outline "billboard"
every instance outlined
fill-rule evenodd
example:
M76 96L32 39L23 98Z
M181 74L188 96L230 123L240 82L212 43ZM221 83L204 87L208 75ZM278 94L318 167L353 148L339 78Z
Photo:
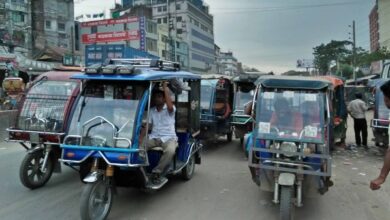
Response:
M110 32L105 32L90 34L83 34L82 37L82 43L85 44L101 43L110 42L126 41L127 40L131 41L132 40L139 40L140 38L140 31L138 30L132 30L128 31Z
M112 25L121 24L138 22L139 20L139 18L137 17L127 17L129 18L117 19L108 19L95 21L83 22L82 21L81 26L82 28L89 27L99 26Z
M297 62L297 68L314 68L314 60L312 59L298 59Z

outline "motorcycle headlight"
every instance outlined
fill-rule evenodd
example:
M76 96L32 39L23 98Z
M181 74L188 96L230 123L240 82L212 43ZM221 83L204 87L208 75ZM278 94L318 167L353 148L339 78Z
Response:
M283 151L283 155L288 156L286 157L290 157L294 155L290 153L294 153L297 152L297 145L295 143L291 142L283 142L280 147L280 150Z

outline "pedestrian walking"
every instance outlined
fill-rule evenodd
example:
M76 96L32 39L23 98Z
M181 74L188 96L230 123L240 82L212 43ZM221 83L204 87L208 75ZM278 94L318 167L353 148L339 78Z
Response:
M352 117L354 119L354 123L355 141L357 146L362 146L367 149L367 129L366 112L368 108L366 104L362 99L362 97L363 97L361 93L356 93L355 96L357 98L349 103L347 108L349 113Z
M385 156L383 165L379 175L376 179L372 180L370 184L370 188L373 190L378 190L385 181L389 173L390 169L390 148L388 148L388 149ZM380 87L380 88L384 95L384 102L387 108L390 109L390 81L387 81L387 82Z

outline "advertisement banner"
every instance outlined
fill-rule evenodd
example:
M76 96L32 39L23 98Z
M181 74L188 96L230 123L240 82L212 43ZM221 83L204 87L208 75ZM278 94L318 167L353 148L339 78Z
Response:
M145 49L146 40L145 25L145 17L140 17L139 25L140 27L140 47L139 49L143 51L145 51L146 47Z
M117 19L109 19L93 21L86 22L82 22L81 25L82 28L87 27L101 26L108 25L112 25L128 23L132 23L137 22L139 21L138 17L127 17L129 18Z
M85 44L101 43L108 42L126 41L127 40L131 41L132 40L139 40L140 38L140 31L138 30L132 30L128 31L110 32L106 32L91 34L83 34L82 37L82 43Z

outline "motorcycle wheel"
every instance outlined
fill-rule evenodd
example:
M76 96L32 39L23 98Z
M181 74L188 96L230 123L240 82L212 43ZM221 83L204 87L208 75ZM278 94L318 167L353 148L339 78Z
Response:
M44 171L42 171L42 167L44 159L44 153L43 149L31 153L27 153L22 162L19 173L20 179L22 184L26 187L31 189L35 189L41 187L47 183L51 176L53 172L54 168L54 164L52 159L52 155L50 154Z
M85 185L81 195L80 204L80 212L82 220L102 220L106 219L110 212L112 206L113 200L113 192L112 188L108 185L101 179L93 183L88 183Z
M281 189L280 208L280 220L293 220L294 218L294 205L292 201L293 193L293 187L291 186L282 186Z
M185 180L190 180L192 178L195 171L195 157L196 156L192 155L189 160L188 164L182 169L182 178Z

